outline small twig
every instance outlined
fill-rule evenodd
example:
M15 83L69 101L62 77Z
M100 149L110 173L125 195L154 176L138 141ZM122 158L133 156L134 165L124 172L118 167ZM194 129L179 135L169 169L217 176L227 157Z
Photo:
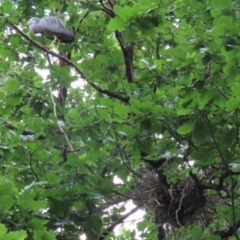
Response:
M88 10L85 14L80 20L78 25L80 25L83 21L89 14L89 12ZM74 34L75 34L79 31L79 27L77 27L73 30Z
M29 163L31 172L32 172L38 182L39 182L39 179L33 168L32 163L32 157L35 151L36 153L37 149L35 149L30 155Z
M61 126L57 118L57 109L56 111L57 107L56 104L54 100L54 97L53 96L51 87L50 86L49 90L51 98L53 105L54 116L56 117L58 126L59 129L64 136L66 141L67 142L69 147L72 152L74 152L74 149L71 144L66 133Z
M170 2L166 5L168 6L175 2L177 0L174 0Z
M46 53L47 59L50 66L52 65L51 60L48 53Z
M21 13L21 14L17 22L18 24L22 18L25 14L25 13L28 9L31 5L32 7L32 2L30 1L25 8Z
M5 94L1 101L0 102L1 105L5 100L7 98L8 94Z
M124 197L126 201L127 200L132 199L132 197L130 196L128 196L119 192L115 190L113 192L120 196Z
M221 94L222 96L228 100L230 99L226 96L226 95L217 85L214 81L211 81L212 83L215 87Z
M182 192L179 205L178 209L176 211L176 216L177 224L182 227L183 227L181 223L179 221L178 217L178 213L180 210L182 206L182 202L185 196L185 185L184 188L182 191Z

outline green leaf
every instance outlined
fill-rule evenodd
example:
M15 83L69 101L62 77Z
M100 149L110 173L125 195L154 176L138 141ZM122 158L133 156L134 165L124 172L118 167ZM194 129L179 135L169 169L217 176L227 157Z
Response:
M231 89L232 93L233 91L234 96L237 96L235 97L239 96L240 88L240 83L235 84L232 88L231 86Z
M233 4L231 0L218 0L220 1L216 0L211 0L208 2L212 5L211 6L216 8L219 9L229 8L232 7L232 3Z
M117 5L115 5L114 8L114 12L126 22L130 20L130 19L136 15L136 11L137 12L139 7L136 4L135 7L125 6L124 7Z
M68 155L68 161L67 159L66 165L74 166L78 166L80 162L79 159L79 158L75 153L71 153L69 154Z
M58 177L55 173L51 172L50 172L48 173L47 173L46 177L50 184L56 184L60 182L61 181L60 177Z
M14 201L13 200L11 196L7 195L3 196L1 196L0 199L0 209L3 209L1 210L5 212L8 211L12 206Z
M199 237L203 235L204 233L205 232L201 229L196 227L194 228L192 228L189 233L191 233L189 234L193 237Z
M5 195L16 196L17 190L14 185L14 184L9 182L5 182L1 184L0 187L0 194L1 196Z
M54 232L45 231L43 234L43 239L46 240L55 240L56 238L55 234L54 233Z
M193 112L193 109L191 108L187 108L183 109L179 109L177 110L177 114L181 116L182 115L187 115Z
M235 97L237 98L232 98L227 101L226 104L226 110L229 111L233 111L240 106L240 97Z
M115 32L115 30L122 31L125 29L126 25L122 19L118 17L114 18L112 18L109 23L108 26L108 27L110 30L114 30Z
M122 34L124 38L127 42L134 42L137 38L137 29L133 26L135 25L128 25L124 31L123 30Z
M202 141L203 141L205 137L207 137L209 133L209 128L208 130L205 124L201 122L197 122L194 128L193 135L196 140L201 142Z
M0 235L1 239L7 232L7 229L4 224L0 224Z
M141 223L140 221L137 225L138 230L141 231L145 230L147 228L148 224L147 222L143 221Z
M16 91L18 87L18 81L15 79L9 79L6 84L6 88L5 88L8 93L12 93L16 92Z
M28 222L28 225L31 229L36 230L46 230L46 227L44 226L47 222L47 220L39 219L35 218L33 219Z
M111 91L115 91L116 90L118 86L118 82L117 81L113 81L115 82L111 82L108 86L108 89Z
M204 240L220 240L221 239L220 236L214 235L210 235L206 237L205 236Z
M5 0L2 5L2 7L5 13L10 13L13 9L12 2L8 0Z
M118 113L118 116L123 117L125 117L128 112L128 107L121 104L116 104L114 110L117 115Z
M191 122L187 122L185 123L177 129L177 132L180 134L184 135L189 133L194 129L195 123Z
M12 240L14 239L23 240L27 238L27 234L26 231L21 230L23 231L18 231L10 232L4 235L4 239L7 240Z

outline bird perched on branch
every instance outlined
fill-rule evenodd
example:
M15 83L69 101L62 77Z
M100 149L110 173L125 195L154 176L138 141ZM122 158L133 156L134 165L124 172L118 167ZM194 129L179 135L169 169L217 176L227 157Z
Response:
M74 33L66 28L66 23L61 19L55 16L47 16L40 19L35 17L31 18L27 23L29 28L32 32L36 34L39 33L46 36L48 38L54 40L52 44L51 45L57 40L63 43L70 43L74 42L75 38Z

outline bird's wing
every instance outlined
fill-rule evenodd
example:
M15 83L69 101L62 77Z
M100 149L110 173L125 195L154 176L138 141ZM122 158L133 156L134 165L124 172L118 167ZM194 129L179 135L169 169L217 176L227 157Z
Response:
M43 30L48 31L54 33L60 33L64 30L66 30L66 26L65 22L61 19L57 17L53 16L46 16L48 17L43 17L38 23L42 28Z

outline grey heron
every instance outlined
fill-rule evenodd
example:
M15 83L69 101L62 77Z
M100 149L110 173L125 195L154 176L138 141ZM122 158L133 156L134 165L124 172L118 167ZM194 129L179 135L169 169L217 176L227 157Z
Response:
M66 28L66 23L61 19L55 16L46 16L42 18L38 18L34 17L30 19L27 23L30 30L35 34L39 33L46 36L46 37L55 41L58 40L63 43L72 43L75 39L74 33Z

